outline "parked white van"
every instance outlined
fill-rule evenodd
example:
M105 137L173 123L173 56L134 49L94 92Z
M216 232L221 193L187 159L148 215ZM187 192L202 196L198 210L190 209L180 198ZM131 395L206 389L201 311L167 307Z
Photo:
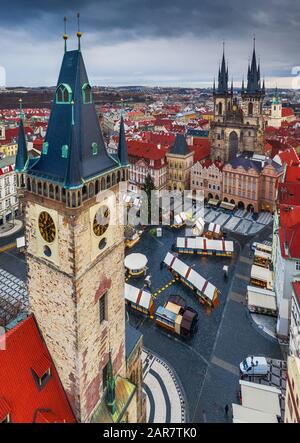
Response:
M240 370L243 375L262 375L260 376L266 375L269 371L269 366L265 357L249 356L240 363Z

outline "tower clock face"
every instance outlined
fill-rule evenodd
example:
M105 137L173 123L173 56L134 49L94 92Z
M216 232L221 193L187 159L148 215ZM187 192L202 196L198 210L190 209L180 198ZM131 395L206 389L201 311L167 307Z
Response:
M46 242L51 243L53 242L56 236L56 230L54 222L52 218L48 212L44 211L40 213L38 221L39 229L40 233L42 237Z
M109 225L110 213L109 208L105 205L101 206L95 215L93 222L93 230L95 235L98 236L102 236L106 231Z

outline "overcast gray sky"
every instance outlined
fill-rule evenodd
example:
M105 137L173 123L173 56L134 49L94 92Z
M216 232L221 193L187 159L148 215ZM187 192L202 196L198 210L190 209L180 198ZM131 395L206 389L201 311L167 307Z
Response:
M291 87L291 70L300 65L300 0L97 0L73 1L55 0L15 0L11 3L1 0L0 26L1 30L1 65L5 68L7 85L24 85L29 86L52 85L56 83L63 52L63 16L68 15L69 49L76 47L76 10L81 12L82 48L90 80L93 85L160 85L200 87L210 85L216 75L222 50L222 41L225 40L226 54L229 64L229 77L233 76L234 81L237 86L247 71L248 58L251 54L254 34L256 38L257 53L261 61L261 72L266 78L267 86Z

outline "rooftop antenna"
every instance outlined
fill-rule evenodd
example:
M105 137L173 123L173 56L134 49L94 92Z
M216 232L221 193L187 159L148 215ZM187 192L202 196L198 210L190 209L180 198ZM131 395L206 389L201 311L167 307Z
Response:
M80 31L80 14L78 11L77 16L77 31L78 45L78 49L80 52L81 48L81 42L80 40L82 36L82 33Z
M67 18L65 15L64 20L64 33L63 37L64 41L64 52L67 52L67 41L68 37L67 32Z

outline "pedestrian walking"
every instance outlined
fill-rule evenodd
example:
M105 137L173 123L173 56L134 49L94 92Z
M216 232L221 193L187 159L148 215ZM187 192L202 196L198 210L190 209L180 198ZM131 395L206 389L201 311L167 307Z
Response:
M225 415L228 416L229 408L228 404L226 404L224 409L225 411Z

